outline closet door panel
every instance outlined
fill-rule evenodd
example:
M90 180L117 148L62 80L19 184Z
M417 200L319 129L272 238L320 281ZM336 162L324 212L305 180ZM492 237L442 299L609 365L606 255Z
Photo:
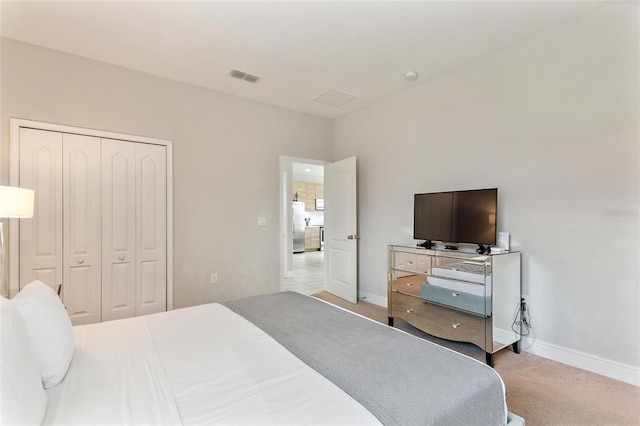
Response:
M131 277L135 277L134 265L130 262L122 262L120 263L111 263L109 272L111 279L109 283L110 289L109 299L107 300L109 313L103 316L103 320L108 320L113 319L130 317L135 315L135 307L134 303L135 299L135 284Z
M103 263L102 286L102 320L118 319L135 316L136 295L135 290L136 275L135 271L136 259L136 181L135 177L136 163L136 149L134 143L108 139L102 139L102 251Z
M73 325L93 323L101 321L101 305L99 296L97 299L97 307L94 299L96 298L95 291L92 285L92 281L95 274L95 266L77 266L75 267L65 267L65 276L62 294L62 298ZM96 291L100 292L99 285Z
M55 289L63 282L62 209L62 133L25 128L20 128L19 169L20 186L35 190L34 211L33 218L20 220L20 276L19 285L20 289L37 278Z
M164 310L162 306L158 306L165 298L163 294L165 292L163 288L159 288L157 284L162 278L158 276L159 264L155 261L144 261L139 263L138 275L139 279L137 305L137 315L142 315L149 313L160 312Z
M63 221L64 271L63 300L74 325L97 322L101 321L101 249L101 146L99 138L79 135L63 134L63 196L64 204Z
M136 147L136 190L137 198L136 221L136 254L137 264L136 315L142 315L165 311L167 300L166 285L167 281L166 268L166 148L163 146L138 143Z

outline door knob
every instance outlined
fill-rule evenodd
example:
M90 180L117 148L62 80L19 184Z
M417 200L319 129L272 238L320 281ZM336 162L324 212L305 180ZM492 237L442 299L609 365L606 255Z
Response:
M347 239L351 240L355 240L354 239L356 240L360 238L359 237L358 235L349 235L348 234Z

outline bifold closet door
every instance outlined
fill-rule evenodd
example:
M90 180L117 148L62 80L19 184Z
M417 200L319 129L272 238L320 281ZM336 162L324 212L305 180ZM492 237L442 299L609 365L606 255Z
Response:
M101 250L101 146L99 138L88 136L69 134L63 134L63 267L63 299L73 325L101 322L101 265L102 261Z
M167 255L166 248L167 221L166 146L137 143L136 148L136 251L136 272L137 276L136 301L136 316L165 311L167 307Z
M167 298L166 253L166 152L165 146L102 139L102 198L103 202L102 225L103 240L102 311L103 320L116 319L165 311Z
M136 233L135 206L136 189L135 174L135 144L121 141L102 139L102 259L102 321L132 317L136 315L135 306L135 282L136 278L135 267L136 262L135 237Z
M34 218L20 221L19 268L21 289L36 278L56 289L62 284L62 298L74 325L124 318L165 311L167 306L167 146L27 128L23 126L20 130L19 151L19 172L20 186L35 189Z
M34 209L33 219L20 220L20 272L19 287L23 288L30 282L37 279L56 289L63 281L62 211L63 207L62 192L62 133L25 128L20 128L19 174L20 186L35 190Z
M101 318L100 288L101 282L100 161L100 142L99 138L49 131L20 128L20 186L35 189L34 215L32 219L20 221L20 289L37 278L56 290L62 284L62 298L73 324L99 322Z

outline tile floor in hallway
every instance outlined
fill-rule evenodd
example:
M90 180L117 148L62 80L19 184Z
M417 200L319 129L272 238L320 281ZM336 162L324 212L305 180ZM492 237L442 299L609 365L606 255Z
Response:
M310 295L314 294L324 289L324 251L308 251L310 252L296 253L293 254L294 277L289 278L285 278L283 282L283 287L288 290Z

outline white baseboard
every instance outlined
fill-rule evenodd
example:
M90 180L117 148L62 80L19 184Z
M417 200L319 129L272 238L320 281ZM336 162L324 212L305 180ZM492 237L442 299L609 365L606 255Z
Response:
M387 303L387 298L371 294L366 292L360 291L359 292L359 300L362 300L376 305L381 306L386 308L388 306Z
M640 387L640 367L622 363L590 354L578 351L552 344L526 338L523 338L522 343L523 350L538 356L585 370L608 377Z

